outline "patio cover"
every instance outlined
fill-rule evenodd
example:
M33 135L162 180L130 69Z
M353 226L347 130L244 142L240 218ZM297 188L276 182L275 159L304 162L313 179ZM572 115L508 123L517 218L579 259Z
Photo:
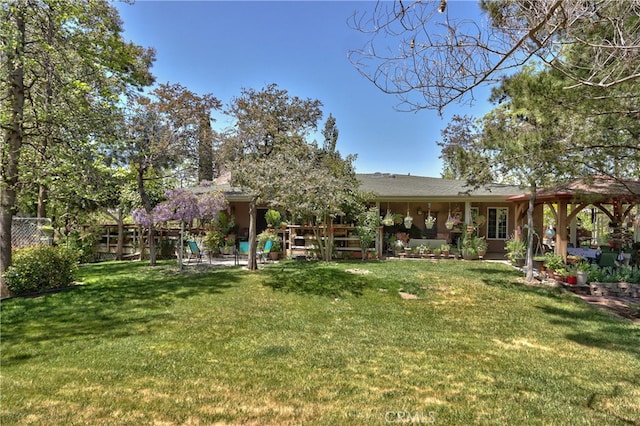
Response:
M556 220L556 226L558 230L565 229L580 211L589 205L595 206L610 218L611 222L620 222L630 213L634 206L640 204L640 181L615 179L607 176L596 176L575 180L567 183L537 190L535 204L549 204ZM508 200L518 204L516 211L522 215L526 214L530 194L521 194L516 196L509 197ZM568 240L565 232L556 232L556 253L566 256L568 244ZM567 208L570 203L575 205L570 215ZM611 205L613 212L608 211L604 206ZM552 206L557 203L557 210Z

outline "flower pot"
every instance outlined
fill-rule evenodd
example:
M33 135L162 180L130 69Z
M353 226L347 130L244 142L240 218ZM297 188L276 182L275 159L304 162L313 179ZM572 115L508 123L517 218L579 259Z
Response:
M278 260L280 256L280 253L278 252L269 252L269 258L272 260Z
M474 260L478 259L478 253L476 252L478 251L465 249L463 247L462 252L462 257L466 260Z
M566 282L570 285L576 285L577 283L577 276L567 276L566 279L567 280Z
M588 272L586 271L577 271L576 273L577 281L577 285L584 286L582 285L586 285L588 277Z

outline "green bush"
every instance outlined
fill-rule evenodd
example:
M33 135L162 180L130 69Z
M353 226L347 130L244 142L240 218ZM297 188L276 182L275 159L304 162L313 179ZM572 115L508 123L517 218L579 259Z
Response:
M7 285L12 294L17 295L67 287L73 284L78 267L78 252L62 246L38 246L16 251L13 258L13 263L5 273L4 278Z
M69 234L66 245L79 253L79 259L80 263L90 263L98 261L97 248L97 244L99 240L99 233L88 231L90 232L81 233L78 231L74 231Z

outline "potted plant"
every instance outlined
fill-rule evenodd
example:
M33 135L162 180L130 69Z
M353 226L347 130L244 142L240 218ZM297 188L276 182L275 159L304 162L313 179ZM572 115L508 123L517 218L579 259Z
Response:
M224 236L221 231L215 229L206 233L206 234L203 240L203 244L207 251L211 254L218 254L221 248L224 244Z
M394 216L390 211L388 208L386 214L384 217L381 221L382 225L388 227L393 226L394 224Z
M556 281L565 282L566 280L567 272L566 268L562 267L554 271L553 277Z
M436 221L436 218L430 215L424 220L426 229L432 229Z
M265 214L265 218L267 225L268 226L274 228L280 226L282 221L281 220L281 215L279 211L273 209L269 209Z
M478 238L473 235L472 232L467 232L465 236L461 239L460 246L461 252L463 259L469 260L473 260L478 259L478 255L477 242Z
M576 285L577 283L577 279L575 267L568 267L566 271L566 282L570 285Z
M565 265L563 257L552 252L549 252L544 255L545 257L545 264L550 276L553 276L553 273L558 270L564 268Z
M273 231L268 229L258 234L257 239L258 250L264 250L267 241L271 241L271 248L269 254L270 258L276 260L279 258L280 252L282 248L281 238Z
M485 256L488 248L488 244L484 237L476 237L476 239L475 243L479 258L483 258Z
M236 240L235 235L231 234L228 234L224 239L224 244L222 248L223 255L224 254L232 254L235 247Z
M588 276L591 269L591 265L585 261L576 264L576 269L577 285L582 286L587 285Z
M410 214L409 210L407 210L407 216L403 218L405 219L403 221L405 228L410 229L412 226L413 222L413 218Z
M511 239L506 241L505 245L505 249L507 253L506 256L512 263L519 266L523 266L525 257L526 247L526 243L521 240Z
M400 239L396 239L392 244L392 250L394 251L394 255L398 256L399 254L403 252L404 248L404 244L402 240Z
M438 259L440 258L442 252L440 248L434 248L433 251L434 257Z
M448 258L450 253L451 246L448 244L443 244L440 246L441 254L441 255Z

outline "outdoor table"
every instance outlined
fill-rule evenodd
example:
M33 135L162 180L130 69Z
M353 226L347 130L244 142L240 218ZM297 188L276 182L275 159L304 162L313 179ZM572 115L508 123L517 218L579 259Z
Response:
M585 248L581 247L577 248L568 247L567 250L567 254L575 256L579 256L591 262L595 261L599 258L601 254L601 250L597 249Z

